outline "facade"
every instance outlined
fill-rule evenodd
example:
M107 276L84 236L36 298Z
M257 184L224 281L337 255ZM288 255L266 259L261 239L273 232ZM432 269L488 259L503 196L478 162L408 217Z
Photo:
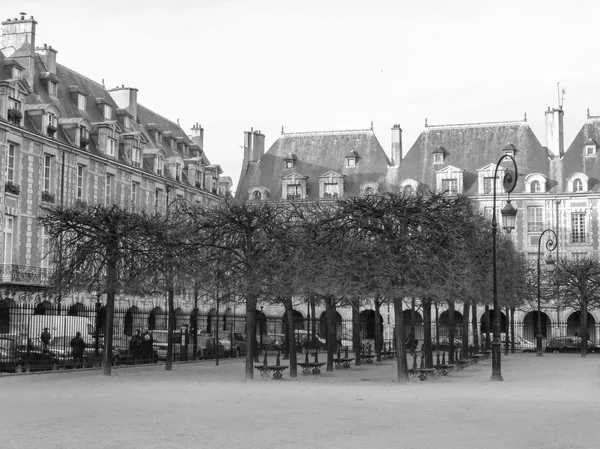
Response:
M48 252L48 237L37 221L40 205L53 203L68 206L114 204L138 210L164 210L173 200L180 199L208 206L218 204L230 192L231 178L220 179L221 167L209 161L203 143L203 128L196 123L189 137L179 125L139 103L137 89L123 86L110 89L58 63L56 49L46 45L36 47L36 20L23 16L2 22L2 40L0 46L0 182L0 216L2 269L0 273L0 321L6 321L6 306L33 306L41 313L68 313L102 300L101 296L80 292L63 293L60 303L44 291L52 265L51 257L44 257ZM122 296L116 302L117 309L154 310L155 316L164 314L165 298L132 298ZM177 292L176 305L180 312L189 315L194 305L192 292Z
M600 197L598 144L600 140L600 117L589 116L571 145L565 151L563 132L564 111L560 107L546 110L546 146L542 145L525 118L517 121L450 125L425 125L424 130L402 158L402 130L395 124L391 131L391 158L387 158L372 129L364 131L282 134L264 155L264 136L258 132L258 151L254 145L256 132L247 133L242 172L236 194L240 198L259 200L327 199L333 191L335 196L350 196L384 192L416 192L439 191L467 194L478 204L483 214L492 219L494 171L501 156L507 152L515 158L519 173L517 185L511 196L512 203L518 210L516 229L511 234L516 246L527 254L530 260L536 261L538 242L543 230L550 228L558 233L558 257L575 257L598 256L598 209ZM545 307L542 317L544 339L558 332L571 335L580 331L580 317L576 311L566 309L556 302ZM534 340L537 311L516 311L516 333L527 340ZM384 325L384 339L393 336L394 316L391 306L380 310L380 319ZM363 310L363 338L373 338L375 315L374 309ZM596 324L600 319L596 310L588 316L588 333L593 341L600 340ZM503 168L499 167L497 189L497 217L507 198L502 188ZM437 324L443 337L447 332L448 311L440 309ZM416 337L421 336L422 316L416 311ZM461 333L462 314L456 311L457 333ZM410 306L408 302L404 311L406 321L410 323ZM271 307L268 314L275 317L283 312ZM506 328L507 317L501 312L502 329ZM349 319L350 311L340 311L345 319ZM478 323L484 321L482 306Z

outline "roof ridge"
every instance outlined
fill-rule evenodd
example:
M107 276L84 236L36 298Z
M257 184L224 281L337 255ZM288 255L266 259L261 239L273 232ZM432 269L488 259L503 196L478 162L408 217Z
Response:
M188 135L187 134L180 124L168 118L161 114L156 112L148 107L138 102L138 108L142 107L151 113L174 125L178 127L184 134L186 136Z
M528 124L527 120L516 120L514 121L501 121L489 122L467 123L458 124L436 125L425 125L425 129L434 128L469 127L484 126L499 126L513 124Z
M92 79L87 76L80 73L79 72L64 65L59 63L56 63L57 67L59 66L72 72L83 78L84 78L93 83L94 83L103 89L108 93L108 89L102 84Z
M336 130L320 131L298 132L286 133L282 133L283 136L300 135L319 135L332 134L355 133L366 133L370 132L373 133L373 129L356 129L354 130Z

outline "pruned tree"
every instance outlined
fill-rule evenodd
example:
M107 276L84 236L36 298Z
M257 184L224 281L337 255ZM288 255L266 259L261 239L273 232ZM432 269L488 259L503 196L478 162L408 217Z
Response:
M102 363L103 375L111 375L114 304L116 294L125 291L133 292L144 287L139 280L144 278L143 274L152 263L153 251L153 239L160 224L156 218L143 212L131 212L116 205L110 206L95 205L84 209L59 206L42 208L44 212L39 218L39 226L45 226L49 233L51 251L60 252L60 256L55 258L56 264L51 280L51 284L60 288L67 288L91 291L106 292L107 298L106 304L105 341Z

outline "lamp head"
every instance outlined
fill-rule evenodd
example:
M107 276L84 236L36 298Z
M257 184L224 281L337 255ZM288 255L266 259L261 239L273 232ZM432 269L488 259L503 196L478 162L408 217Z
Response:
M507 233L510 233L515 227L516 220L517 210L511 203L509 198L505 207L501 210L502 220L502 225L503 229L505 229Z
M551 254L549 254L545 261L546 265L547 271L551 273L555 271L555 260L553 259Z

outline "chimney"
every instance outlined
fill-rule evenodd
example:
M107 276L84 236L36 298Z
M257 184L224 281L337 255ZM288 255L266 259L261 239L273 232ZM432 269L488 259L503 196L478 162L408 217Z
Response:
M392 166L398 166L402 159L402 130L399 124L394 124L391 130L392 131L391 154L391 160Z
M250 154L250 162L257 162L261 159L264 154L264 146L265 136L258 130L252 133L253 144L252 145L252 150Z
M132 116L134 121L137 121L137 114L138 110L137 97L138 89L129 87L125 88L123 84L121 88L117 87L108 91L113 99L117 104L119 108L126 109Z
M253 152L253 130L251 127L251 131L245 131L244 134L244 163L250 162L251 160L251 156Z
M561 159L564 155L564 144L563 121L564 111L563 113L562 107L551 109L549 106L545 113L546 119L546 145L553 154Z
M56 58L57 50L53 49L52 46L49 46L45 43L44 46L35 48L36 53L38 53L42 59L48 71L49 72L56 75Z
M202 150L204 150L203 146L204 130L199 123L196 123L192 128L191 130L192 132L191 136L193 143L199 145Z
M33 56L35 45L35 30L37 22L34 20L32 15L29 20L25 18L25 13L20 13L20 19L8 19L2 23L2 38L0 48L6 57L12 57L14 53L18 51L17 56Z

